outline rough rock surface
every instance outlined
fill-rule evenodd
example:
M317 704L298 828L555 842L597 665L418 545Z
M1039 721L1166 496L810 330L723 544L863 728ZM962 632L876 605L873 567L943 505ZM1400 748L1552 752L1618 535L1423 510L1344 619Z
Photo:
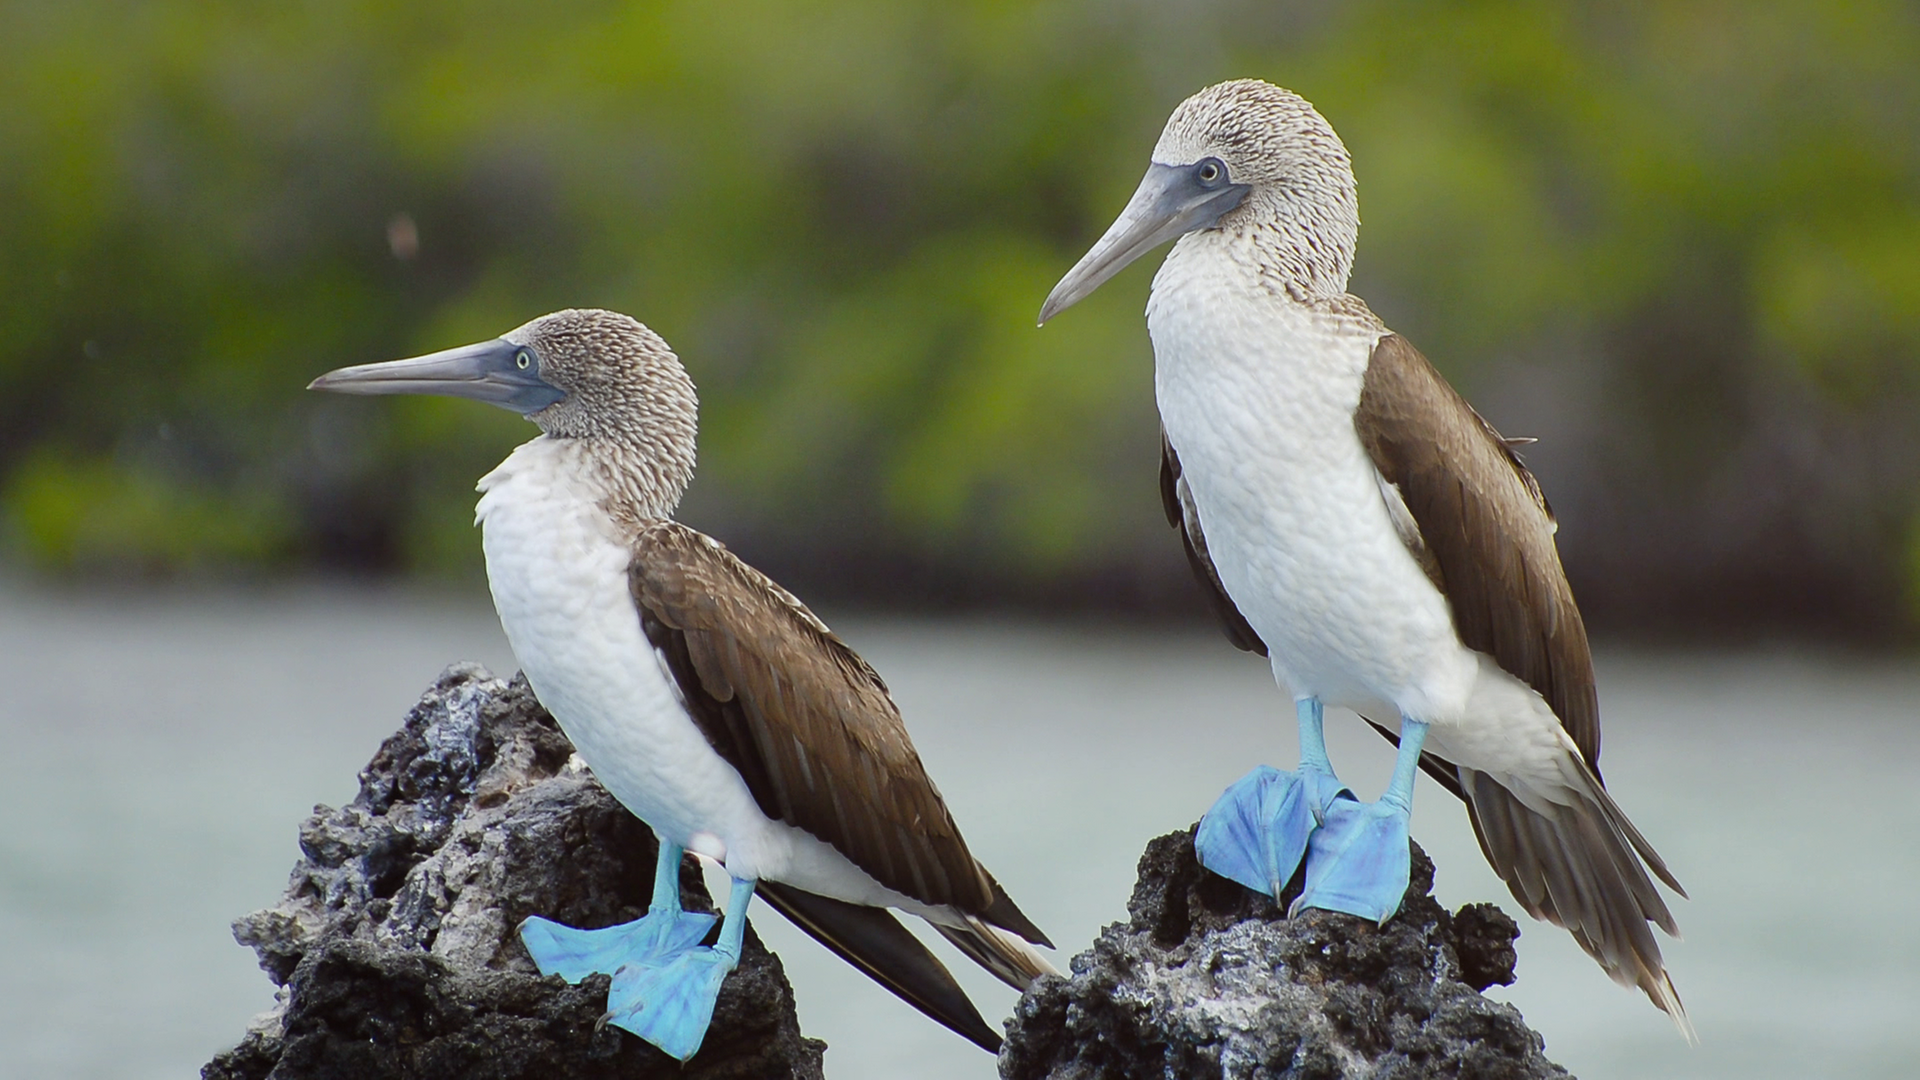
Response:
M1311 909L1289 920L1284 912L1298 891L1297 878L1279 903L1202 869L1194 858L1191 829L1153 840L1141 858L1127 923L1108 926L1090 949L1073 958L1070 977L1046 977L1021 999L999 1064L1004 1080L1092 1080L1096 1078L1372 1078L1376 1080L1454 1077L1518 1080L1569 1075L1544 1057L1544 1043L1513 1007L1480 995L1487 985L1512 983L1517 926L1493 905L1470 905L1451 915L1430 897L1433 865L1416 845L1413 878L1401 912L1382 929L1352 916Z
M241 1043L203 1067L204 1080L330 1080L654 1077L695 1080L820 1078L824 1044L801 1036L782 966L749 929L741 967L725 982L704 1047L684 1066L624 1031L595 1025L604 1009L608 980L597 975L577 987L539 976L513 932L524 916L537 913L577 926L601 926L640 916L649 902L656 847L653 835L571 761L572 747L520 678L506 685L475 665L455 665L442 675L362 773L360 794L342 809L317 808L299 832L303 857L280 904L237 920L234 933L281 988L277 1008L256 1022ZM681 872L688 908L712 905L691 859Z
M782 966L749 928L742 965L725 983L705 1046L684 1066L624 1031L599 1025L608 983L598 976L575 988L537 974L513 930L535 912L581 927L637 918L650 898L655 838L572 761L572 747L520 678L507 685L475 665L456 665L443 674L361 774L361 793L343 809L317 808L299 832L303 856L279 905L237 920L234 933L281 988L276 1008L201 1071L204 1080L353 1080L655 1077L694 1080L820 1079L825 1044L801 1036ZM1280 1078L1565 1077L1515 1010L1477 992L1513 979L1515 923L1491 904L1448 913L1431 898L1432 865L1416 846L1413 881L1401 912L1384 928L1323 910L1284 918L1298 883L1277 903L1198 867L1189 830L1154 839L1141 859L1127 923L1110 925L1064 977L1044 978L1020 1000L999 1065L1006 1080L1166 1077ZM681 869L688 907L712 906L691 859Z

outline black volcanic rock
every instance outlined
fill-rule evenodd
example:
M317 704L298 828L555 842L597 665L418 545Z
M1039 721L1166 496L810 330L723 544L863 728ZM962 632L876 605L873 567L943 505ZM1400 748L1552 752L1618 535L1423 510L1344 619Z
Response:
M574 926L596 927L639 917L649 902L656 844L653 834L571 761L572 748L521 678L504 684L476 665L455 665L442 675L362 773L360 795L340 810L318 807L299 832L303 856L279 905L237 920L234 933L281 988L276 1009L256 1022L240 1044L203 1067L203 1080L349 1080L655 1077L677 1080L819 1079L825 1045L801 1036L782 966L749 928L741 965L725 983L704 1046L684 1067L640 1039L597 1022L604 1009L608 980L597 975L576 988L538 974L514 933L521 919L536 912ZM688 908L712 907L692 859L681 870Z
M1544 1057L1544 1043L1513 1007L1481 996L1486 985L1512 983L1517 927L1499 908L1479 903L1451 915L1430 897L1433 865L1415 845L1413 877L1401 911L1383 928L1352 916L1313 909L1287 920L1285 909L1298 893L1297 879L1278 903L1199 867L1190 829L1153 840L1141 858L1127 923L1110 925L1071 965L1071 976L1044 978L1020 1000L999 1065L1004 1080L1074 1080L1187 1077L1409 1080L1446 1077L1525 1080L1569 1075Z
M825 1044L801 1036L782 966L749 928L741 967L725 982L704 1048L684 1066L624 1031L599 1025L608 985L603 975L575 987L538 975L513 930L530 913L589 928L639 917L649 900L656 843L650 832L572 761L572 747L521 678L506 685L473 664L448 668L363 771L359 796L338 811L320 807L300 828L301 858L280 904L236 921L235 934L281 988L276 1008L202 1070L203 1080L352 1080L652 1077L680 1080L820 1080ZM1127 923L1109 926L1063 977L1044 977L1020 1000L999 1065L1005 1080L1128 1078L1565 1078L1515 1010L1477 992L1513 979L1515 924L1496 907L1474 904L1450 915L1431 898L1432 865L1416 845L1413 879L1401 912L1383 928L1323 910L1283 917L1298 883L1277 903L1198 867L1189 830L1154 839L1141 858ZM681 870L688 907L712 907L692 859Z

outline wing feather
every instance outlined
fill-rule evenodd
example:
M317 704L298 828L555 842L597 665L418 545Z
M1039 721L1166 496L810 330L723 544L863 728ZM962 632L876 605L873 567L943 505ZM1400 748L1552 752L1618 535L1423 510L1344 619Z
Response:
M693 717L717 752L738 770L764 814L806 831L833 846L883 885L921 902L978 916L1038 942L1045 942L972 855L914 748L882 678L795 598L705 535L671 521L645 527L637 541L628 580L647 635L666 659Z
M1407 546L1448 598L1461 640L1537 691L1559 719L1580 755L1569 763L1567 784L1543 812L1532 808L1491 776L1424 753L1420 765L1466 801L1482 852L1528 913L1566 928L1615 980L1640 987L1691 1038L1690 1023L1666 973L1652 925L1676 934L1677 925L1647 871L1685 895L1668 868L1608 795L1599 776L1600 728L1589 641L1555 549L1553 514L1536 481L1506 441L1462 399L1409 343L1391 333L1379 340L1372 355L1355 419L1357 433L1379 471L1384 493L1397 495L1418 530ZM1385 726L1370 718L1380 733L1398 742Z
M1536 480L1511 448L1403 337L1389 333L1374 348L1355 420L1356 430L1384 481L1394 486L1416 524L1425 549L1414 551L1447 594L1462 643L1494 658L1498 665L1541 693L1597 775L1601 741L1597 697L1587 635L1558 556L1551 512Z

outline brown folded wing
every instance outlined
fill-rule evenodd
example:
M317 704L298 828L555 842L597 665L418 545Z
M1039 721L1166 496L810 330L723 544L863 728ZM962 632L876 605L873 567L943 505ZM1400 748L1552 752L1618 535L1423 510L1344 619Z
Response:
M883 885L914 899L990 918L1003 913L993 881L971 856L938 791L927 775L881 678L796 599L713 540L678 523L660 522L642 531L628 576L648 637L666 658L693 716L717 752L739 771L764 814L807 831L831 845Z
M1552 516L1536 481L1498 432L1485 422L1406 339L1389 333L1374 348L1355 419L1356 431L1383 478L1395 486L1417 526L1425 551L1416 553L1449 600L1457 632L1465 646L1484 653L1542 695L1597 774L1601 740L1597 700L1587 635L1557 554Z
M1639 987L1691 1037L1691 1030L1649 924L1677 933L1674 919L1647 872L1684 894L1665 864L1607 794L1597 771L1601 732L1588 639L1554 546L1552 514L1536 482L1505 440L1456 393L1418 351L1395 334L1375 344L1355 419L1356 431L1384 480L1393 485L1417 528L1407 539L1414 555L1448 598L1459 638L1540 693L1585 758L1545 813L1532 809L1490 775L1423 753L1421 765L1466 800L1484 855L1530 914L1562 926L1617 980ZM1383 724L1373 723L1383 736L1397 740Z

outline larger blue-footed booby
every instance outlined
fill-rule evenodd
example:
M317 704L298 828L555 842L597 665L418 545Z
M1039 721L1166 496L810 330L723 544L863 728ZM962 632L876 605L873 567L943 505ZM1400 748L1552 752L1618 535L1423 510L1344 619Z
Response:
M684 1061L699 1048L722 980L739 959L749 899L757 894L822 943L929 1016L991 1052L1001 1044L944 966L887 909L919 915L978 964L1019 990L1052 967L1025 942L1050 945L971 853L921 762L882 679L797 599L708 537L671 519L694 470L697 402L693 384L668 344L637 320L605 310L566 310L538 318L494 340L411 359L339 369L315 379L310 388L357 394L441 394L477 399L520 412L543 430L480 481L478 512L490 588L507 637L534 690L603 785L659 835L660 851L649 914L626 924L582 932L536 917L523 923L521 937L541 970L576 982L595 971L612 975L607 1019ZM715 919L682 910L678 885L683 848L723 865L732 880L717 944L701 946Z
M1236 646L1264 655L1296 702L1302 757L1296 773L1260 768L1231 787L1202 820L1195 847L1208 868L1277 898L1304 858L1305 890L1298 903L1384 920L1396 912L1408 881L1408 819L1417 767L1464 800L1484 854L1529 914L1565 927L1617 982L1639 987L1693 1037L1649 924L1677 935L1676 923L1648 873L1685 895L1665 864L1606 792L1599 775L1600 723L1588 640L1554 545L1555 522L1539 487L1512 448L1415 350L1347 290L1359 224L1350 155L1327 121L1302 97L1264 82L1243 79L1206 88L1176 107L1154 150L1146 176L1116 222L1055 288L1040 311L1043 324L1163 241L1176 241L1153 280L1147 311L1163 437L1161 488L1167 514ZM1353 709L1399 746L1396 774L1378 803L1360 803L1336 780L1321 737L1324 705Z

